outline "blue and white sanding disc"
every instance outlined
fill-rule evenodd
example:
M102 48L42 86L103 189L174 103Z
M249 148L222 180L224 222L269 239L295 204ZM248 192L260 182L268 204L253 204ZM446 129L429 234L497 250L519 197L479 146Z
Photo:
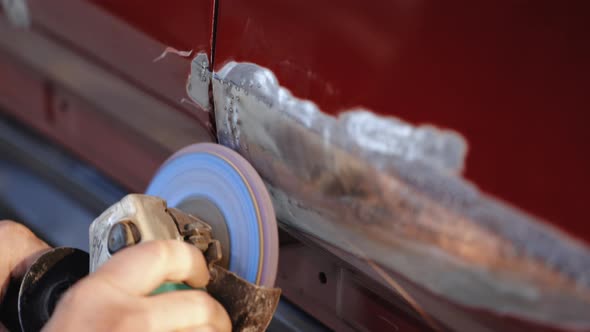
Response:
M278 262L278 231L275 214L270 197L262 180L250 164L241 156L232 150L220 145L208 143L202 143L189 146L181 150L168 159L158 171L148 187L146 194L157 196L167 201L169 207L180 207L194 201L207 201L222 214L229 240L229 269L250 282L269 287L274 285Z

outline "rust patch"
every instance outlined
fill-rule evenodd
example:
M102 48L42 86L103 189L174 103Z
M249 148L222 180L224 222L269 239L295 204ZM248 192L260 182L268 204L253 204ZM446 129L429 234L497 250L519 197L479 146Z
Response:
M269 324L276 310L280 297L281 291L277 288L268 288L254 285L249 283L235 274L218 266L214 266L211 270L211 280L207 286L207 290L216 300L220 302L227 311L232 322L233 330L247 332L265 331Z

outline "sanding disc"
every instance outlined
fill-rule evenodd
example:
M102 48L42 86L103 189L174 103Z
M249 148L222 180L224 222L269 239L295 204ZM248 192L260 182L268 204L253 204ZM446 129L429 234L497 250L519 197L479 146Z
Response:
M196 215L212 225L215 237L223 238L225 233L226 240L220 239L222 246L229 249L229 269L250 282L269 287L274 286L278 262L278 231L275 214L270 197L262 180L250 164L241 156L232 150L220 145L208 143L202 143L189 146L179 151L166 161L156 174L148 188L146 194L157 196L167 201L168 206L183 209L187 212Z

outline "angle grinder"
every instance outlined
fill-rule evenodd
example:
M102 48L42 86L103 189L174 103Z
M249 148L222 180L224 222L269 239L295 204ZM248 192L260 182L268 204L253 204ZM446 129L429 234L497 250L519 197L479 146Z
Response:
M220 145L203 143L189 146L176 153L163 164L148 187L145 195L131 194L112 206L94 220L90 227L90 255L73 248L53 250L42 256L31 266L14 294L19 321L17 325L23 331L35 331L40 329L49 318L60 296L79 279L86 275L85 271L93 272L117 252L129 246L148 241L173 239L190 243L203 251L211 272L211 280L205 289L227 309L235 330L261 331L267 328L278 304L281 290L273 288L278 266L278 228L270 197L262 180L250 164L236 152ZM183 284L167 283L158 288L154 293L190 288Z

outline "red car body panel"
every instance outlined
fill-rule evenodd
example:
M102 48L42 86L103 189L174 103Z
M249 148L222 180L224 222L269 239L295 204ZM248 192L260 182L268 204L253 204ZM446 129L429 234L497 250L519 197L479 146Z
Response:
M160 1L160 11L155 3L144 8L146 12L134 10L144 3L118 2L99 2L100 6L89 1L59 0L51 3L44 1L28 1L29 9L35 31L74 51L80 57L97 64L107 72L140 89L145 93L168 104L170 108L186 115L196 128L195 134L199 141L210 141L214 139L206 125L209 121L209 114L181 101L186 97L186 84L191 58L168 56L159 61L153 62L169 46L181 48L192 45L205 51L210 50L210 39L212 26L213 6L210 1L185 1L186 7L175 7L177 12L167 12L178 19L174 22L163 17L160 22L149 20L145 13L151 13L157 17L165 11L173 10ZM91 102L70 95L66 102L68 112L60 112L53 101L59 99L64 87L21 66L21 60L0 55L1 65L6 68L0 81L0 98L11 99L2 101L6 110L87 160L133 191L142 192L159 166L169 155L170 151L160 149L133 134L125 127L112 126L111 121L86 111L95 107ZM121 112L130 112L117 106L118 102L105 100ZM121 150L116 155L112 153L112 146L116 146ZM184 20L182 13L191 13ZM25 96L17 91L28 91ZM110 133L102 137L99 133ZM86 133L81 140L80 133Z
M291 90L295 96L313 101L325 112L332 114L357 107L365 107L379 114L390 115L418 124L427 123L456 130L467 138L469 149L464 175L483 190L541 217L578 237L590 240L590 225L583 217L586 204L585 184L590 183L590 155L586 153L590 132L585 128L590 119L590 45L588 41L590 3L583 1L557 3L553 1L479 1L475 2L397 1L366 2L353 0L304 2L300 1L220 0L215 59L217 71L229 60L253 62L270 69L276 74L281 84Z
M590 157L587 152L590 133L585 127L590 119L590 45L588 41L590 3L583 1L560 3L548 0L534 1L453 3L432 1L318 1L218 0L217 14L213 0L164 2L116 1L28 0L34 32L62 46L162 105L162 114L181 114L175 123L189 123L195 133L177 145L215 140L210 114L191 103L184 102L191 58L199 52L206 52L216 71L230 60L252 62L270 69L295 96L316 103L322 111L334 115L358 107L418 124L427 123L456 130L466 138L470 146L464 176L483 190L538 216L586 241L590 241L590 225L582 213L586 204L585 185L590 184ZM0 48L0 103L2 109L77 154L131 190L142 193L157 168L173 152L170 146L163 147L94 111L96 105L36 71ZM283 248L278 282L289 299L309 310L331 328L368 328L379 331L389 327L392 319L398 328L421 330L427 325L416 312L400 312L379 296L387 292L345 269L330 256L325 257L304 246ZM529 322L451 303L399 275L399 282L419 300L444 313L438 316L461 321L456 324L468 328L473 320L490 322L489 326L530 327ZM127 110L116 100L108 101L109 108L141 115L155 110ZM342 280L352 291L345 295L346 305L332 280ZM172 54L154 62L169 47L192 54L186 57ZM316 270L324 270L330 283L318 286ZM383 277L374 271L365 271L375 278ZM375 312L385 319L374 321ZM337 252L327 245L322 250ZM290 263L300 259L301 265Z
M590 157L584 150L590 134L584 127L590 118L588 89L590 85L590 45L584 41L590 24L585 15L590 6L582 0L556 6L553 1L483 2L468 4L443 4L433 1L410 4L400 1L378 3L368 6L358 1L331 2L319 1L312 7L300 1L275 2L263 0L246 1L228 0L220 2L215 52L215 70L230 60L253 62L273 70L282 84L298 97L314 101L325 112L333 114L356 107L365 107L377 113L395 116L414 123L428 123L456 130L466 137L470 147L464 175L485 191L524 209L585 240L590 239L590 223L582 222L581 215L586 202L583 183L590 183ZM84 2L64 0L54 3L36 0L29 3L35 24L87 55L105 64L126 79L140 86L203 123L209 122L208 116L183 103L190 59L171 55L153 62L168 46L179 50L212 53L213 1L184 1L173 6L166 2L151 3L107 1ZM63 8L67 8L77 15L63 15Z
M184 51L207 52L210 56L212 28L213 4L210 0L190 1L182 1L173 7L166 1L152 2L147 7L143 1L82 1L60 0L55 2L30 1L31 12L36 24L42 29L88 57L98 61L129 81L144 88L150 93L164 99L181 110L207 121L203 114L195 111L193 106L182 105L181 100L186 97L186 83L191 57L168 56L158 61L153 61L169 47ZM64 15L64 7L69 12L76 15Z

